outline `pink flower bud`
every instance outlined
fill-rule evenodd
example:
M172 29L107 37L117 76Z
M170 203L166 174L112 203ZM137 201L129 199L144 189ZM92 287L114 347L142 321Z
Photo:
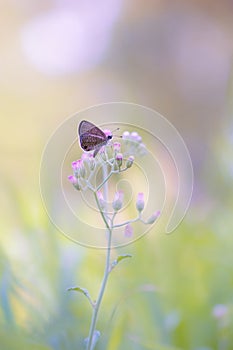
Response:
M122 165L123 157L122 153L117 153L115 158L117 163L119 167Z
M83 164L86 163L84 164L88 164L87 165L91 171L95 169L95 159L92 153L83 153L81 157L81 158L83 162Z
M132 140L133 141L138 142L136 143L141 143L142 139L142 137L136 132L132 132L130 136L130 137Z
M81 169L84 168L83 161L84 160L80 159L79 160L72 162L72 167L74 171L75 176L79 177L81 172Z
M128 223L125 227L125 229L124 233L125 237L129 238L132 237L133 233L133 229L131 225L129 224Z
M156 211L158 212L154 212L149 218L146 222L148 224L153 224L160 215L160 211Z
M83 161L87 161L88 162L90 155L90 153L83 153L81 157L82 162Z
M112 206L115 212L116 211L117 211L121 209L122 208L124 195L123 191L117 191L115 194L114 199L112 205Z
M123 132L122 138L125 139L129 139L130 135L131 134L127 131Z
M68 180L73 184L75 184L77 180L77 178L75 176L71 175L69 177L68 175Z
M77 190L81 190L81 186L79 181L74 175L70 175L69 177L68 175L68 179L73 185Z
M129 157L126 162L126 167L129 168L133 165L134 160L134 156L129 156Z
M103 197L103 195L101 191L98 191L97 194L97 196L100 207L102 210L105 209L105 201Z
M144 194L142 193L138 193L136 204L136 207L139 212L141 212L144 208L145 204L144 199Z
M138 136L139 136L137 132L132 132L130 136L131 136L131 139L137 141Z
M116 153L120 152L121 146L122 145L118 142L116 142L113 144L113 148Z
M77 161L72 162L72 166L73 170L81 169L79 168L81 167L83 162L82 159L78 159Z

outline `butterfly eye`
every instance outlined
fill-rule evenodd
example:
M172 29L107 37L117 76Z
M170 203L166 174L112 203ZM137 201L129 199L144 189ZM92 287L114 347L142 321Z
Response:
M112 139L113 136L112 135L108 135L107 138L108 140Z

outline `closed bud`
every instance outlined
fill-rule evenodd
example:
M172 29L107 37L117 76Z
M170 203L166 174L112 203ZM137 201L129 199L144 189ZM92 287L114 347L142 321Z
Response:
M67 177L69 178L68 179L73 185L77 190L81 190L81 187L79 179L75 176L71 175Z
M136 207L139 212L141 212L144 208L145 204L144 199L144 194L142 193L138 193L136 204Z
M79 160L72 162L72 166L74 173L74 174L77 178L81 176L81 169L83 166L83 161L84 160L80 159Z
M114 199L112 204L112 208L113 206L114 211L118 211L122 208L124 195L123 191L117 191L115 194Z
M127 131L124 131L122 137L125 141L126 140L129 139L130 135L131 134Z
M153 213L146 222L148 224L153 224L160 215L160 211L156 211L158 212Z
M139 136L137 132L133 131L135 132L131 132L130 138L132 139L130 140L137 141Z
M117 165L120 167L121 167L123 159L123 157L122 153L117 153L115 158L116 160Z
M126 162L126 167L129 168L133 165L134 160L134 156L129 156L129 157Z
M95 168L95 157L94 159L93 154L89 153L90 154L84 153L83 153L81 158L83 162L84 167L85 165L85 163L92 172Z
M98 201L101 209L104 210L105 208L105 204L106 204L104 199L103 196L102 192L100 191L98 191L97 194Z

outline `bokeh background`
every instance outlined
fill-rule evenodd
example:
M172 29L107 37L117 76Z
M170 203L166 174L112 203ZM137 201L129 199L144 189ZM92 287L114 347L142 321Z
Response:
M68 287L78 284L86 287L96 296L103 270L104 252L84 248L64 238L50 222L42 205L38 181L41 154L44 146L54 130L65 118L81 109L96 104L113 101L134 102L153 108L165 116L181 133L190 151L194 167L195 183L193 196L189 212L180 226L171 236L151 234L120 252L133 254L134 258L121 264L111 277L100 315L98 327L103 333L97 349L143 349L166 350L176 349L209 350L233 349L233 235L232 204L233 150L232 93L231 77L233 42L233 4L232 0L214 1L99 0L95 1L55 0L9 0L0 2L0 47L1 185L0 312L0 348L4 350L25 349L81 349L83 339L87 336L91 313L87 300L80 294L66 292Z

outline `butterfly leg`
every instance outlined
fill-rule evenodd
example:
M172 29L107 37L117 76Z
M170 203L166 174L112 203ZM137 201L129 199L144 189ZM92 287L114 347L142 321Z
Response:
M96 145L95 150L93 154L93 157L95 157L101 148L103 146L101 145L97 146Z

